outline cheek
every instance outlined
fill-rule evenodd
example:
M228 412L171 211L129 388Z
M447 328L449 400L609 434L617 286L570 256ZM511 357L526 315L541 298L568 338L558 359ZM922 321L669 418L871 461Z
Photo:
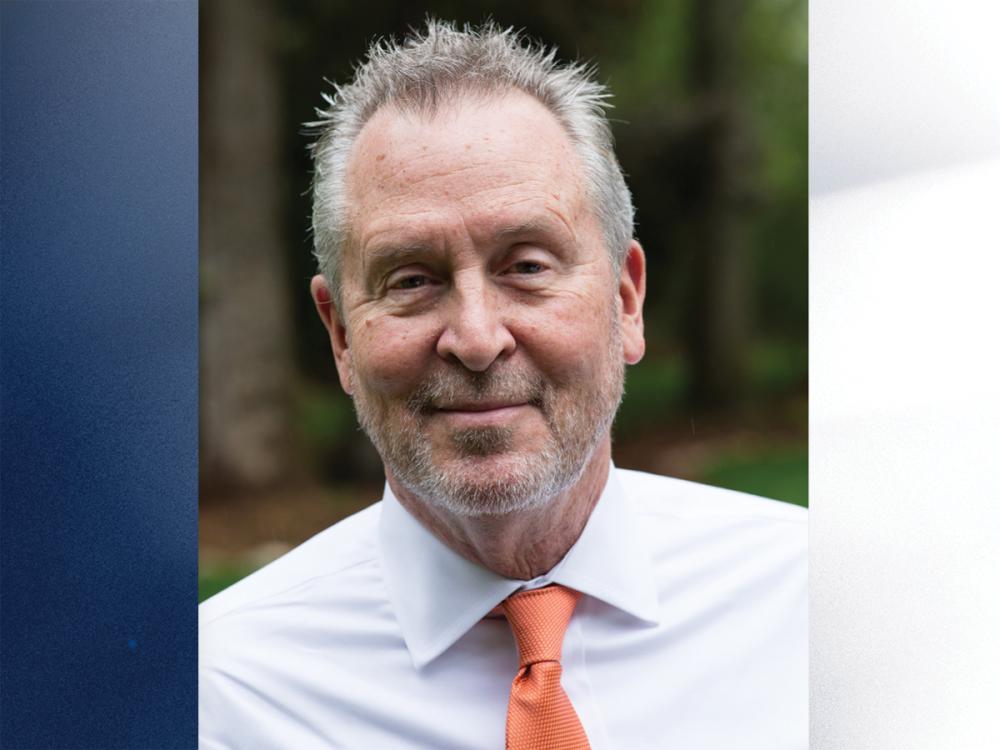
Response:
M356 385L361 384L369 390L391 396L409 393L418 382L426 370L429 356L433 354L433 336L429 328L411 319L384 319L364 321L356 327L351 341L352 359Z
M604 304L583 304L563 305L545 310L525 320L523 331L524 342L530 350L532 360L555 382L560 385L577 386L597 376L605 366L611 339L610 312Z

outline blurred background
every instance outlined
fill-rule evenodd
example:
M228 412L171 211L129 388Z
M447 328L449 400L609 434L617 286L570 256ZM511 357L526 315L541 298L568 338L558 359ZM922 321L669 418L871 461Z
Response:
M807 9L804 0L510 0L501 5L474 0L428 2L313 0L211 0L200 5L201 459L199 597L208 597L331 524L379 499L383 482L380 460L356 424L350 401L339 388L324 330L313 310L307 283L315 271L308 228L310 168L302 122L312 120L330 81L346 81L370 42L382 36L401 36L428 15L475 24L489 17L558 47L561 57L593 61L614 95L613 123L618 153L637 206L636 234L648 254L647 357L628 371L625 400L615 423L614 454L617 465L689 479L807 505Z

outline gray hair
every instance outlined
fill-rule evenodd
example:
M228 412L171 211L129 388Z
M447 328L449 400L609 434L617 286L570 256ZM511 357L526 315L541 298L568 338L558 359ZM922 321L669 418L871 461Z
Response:
M311 147L314 166L312 189L314 253L321 272L333 288L334 300L340 310L340 254L348 238L345 176L351 150L364 125L381 107L390 104L402 110L433 114L443 102L454 101L463 96L491 96L517 89L532 96L549 109L565 129L580 156L588 197L602 226L604 238L615 272L619 274L633 231L633 209L631 196L613 150L613 138L605 113L610 95L606 87L594 80L595 68L579 63L562 65L555 60L555 49L534 44L512 28L500 28L490 21L478 28L457 29L451 23L428 19L424 32L413 32L402 43L380 39L369 48L366 60L356 70L353 82L344 86L334 84L334 95L322 94L328 108L317 110L318 121L305 124L319 135Z

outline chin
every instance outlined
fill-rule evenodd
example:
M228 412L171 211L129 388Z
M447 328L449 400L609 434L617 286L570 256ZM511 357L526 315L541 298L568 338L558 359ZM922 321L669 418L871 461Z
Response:
M457 516L474 517L501 516L533 510L546 506L555 496L544 488L525 488L513 485L510 481L504 480L492 482L477 478L470 481L455 480L449 483L448 491L440 491L427 495L427 501Z
M555 458L550 450L541 450L483 455L451 457L446 461L434 463L430 471L407 472L410 476L401 478L411 491L427 503L441 508L453 514L470 517L499 516L541 508L578 480L582 472L582 467L566 467Z

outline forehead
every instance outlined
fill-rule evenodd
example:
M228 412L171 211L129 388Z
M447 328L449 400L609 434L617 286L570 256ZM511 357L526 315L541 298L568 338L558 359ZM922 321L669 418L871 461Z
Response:
M356 142L348 166L346 187L352 233L362 248L373 234L438 229L437 224L460 224L472 235L478 230L489 231L491 225L530 220L556 220L566 224L579 221L584 210L582 175L576 150L556 116L531 96L513 91L500 97L467 99L445 105L432 115L383 108L367 123Z

